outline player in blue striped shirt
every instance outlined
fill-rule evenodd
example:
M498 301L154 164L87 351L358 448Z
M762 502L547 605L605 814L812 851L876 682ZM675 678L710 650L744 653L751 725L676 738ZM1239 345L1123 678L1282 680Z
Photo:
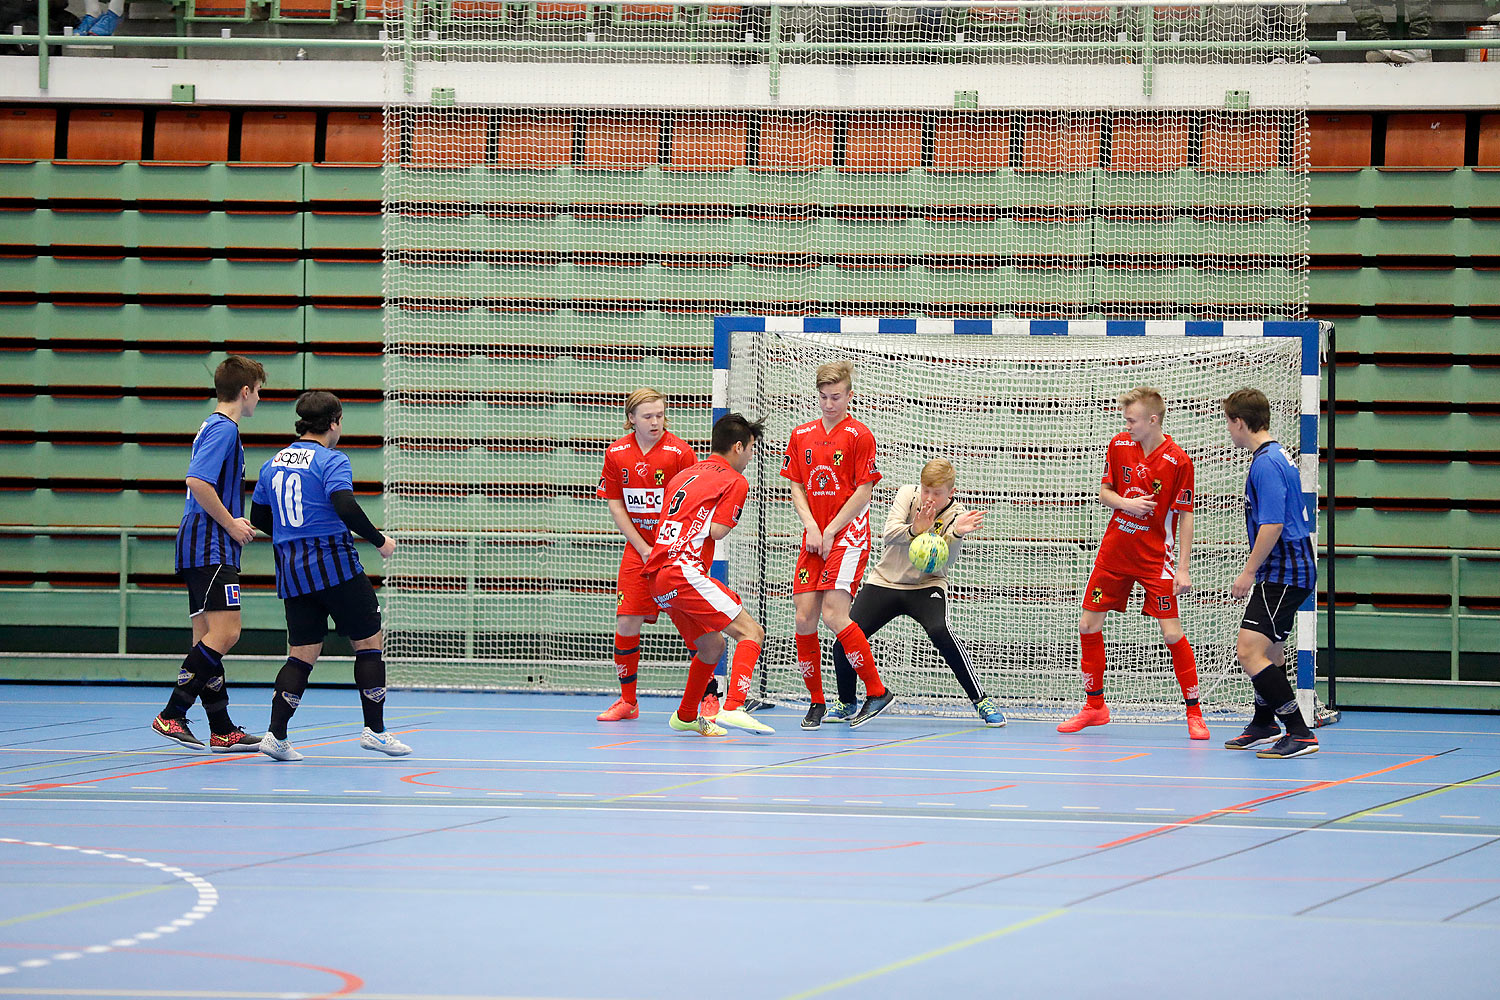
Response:
M1228 434L1235 447L1253 452L1245 489L1246 526L1251 549L1244 568L1232 584L1231 595L1237 599L1249 598L1237 640L1237 658L1255 688L1255 714L1243 734L1224 743L1229 749L1246 749L1271 743L1257 753L1262 758L1289 758L1315 753L1320 747L1303 717L1286 674L1284 642L1295 623L1296 613L1316 588L1316 558L1298 470L1269 432L1270 406L1266 396L1257 389L1241 389L1222 401ZM1283 737L1278 721L1287 728Z
M354 676L365 720L359 746L394 756L408 755L412 749L386 732L382 715L386 691L380 611L374 590L357 556L350 530L376 547L383 559L392 556L396 542L375 528L354 498L350 460L336 449L342 431L342 404L331 392L305 391L296 402L298 438L263 465L252 497L251 522L272 537L275 554L277 593L284 600L290 655L276 677L268 732L259 744L260 751L280 761L302 759L288 742L287 726L307 686L309 675L321 652L330 616L338 633L350 639L355 652Z
M239 435L239 421L253 415L267 374L261 363L232 354L215 369L214 378L217 406L196 434L186 477L187 488L184 511L176 537L175 569L187 586L193 645L183 662L167 705L151 724L154 732L193 750L205 749L186 724L186 711L201 697L211 728L209 749L215 752L255 751L259 742L230 721L223 658L237 642L241 631L239 566L241 548L254 537L254 527L243 516L244 451Z

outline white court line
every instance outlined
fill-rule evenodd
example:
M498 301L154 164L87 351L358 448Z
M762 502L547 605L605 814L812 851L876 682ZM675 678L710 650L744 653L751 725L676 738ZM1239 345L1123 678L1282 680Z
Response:
M950 823L1025 823L1047 825L1156 828L1159 822L1145 819L1138 821L1119 818L1099 819L1040 817L992 817L963 812L940 815L916 812L907 813L815 812L785 811L775 815L876 820L883 823L905 819ZM1489 832L1369 829L1340 824L1329 824L1314 827L1265 825L1253 827L1255 831L1288 832L1384 837L1427 837L1483 840L1494 839ZM665 813L702 816L702 806L689 807L677 806L633 808L627 805L557 804L525 803L507 807L517 811L606 813L613 812ZM273 808L281 804L271 799L188 799L166 800L134 799L94 799L93 804L235 807ZM367 809L486 810L493 808L476 803L440 804L401 801L385 803L361 803L354 807ZM302 808L329 808L348 810L352 806L346 802L325 802L314 800L304 804ZM724 815L765 816L766 812L745 808L721 808L716 811ZM1226 824L1205 824L1184 825L1184 829L1225 830ZM46 801L64 804L83 801L57 797ZM646 796L633 796L626 794L616 800L621 803Z
M1075 810L1088 811L1099 810L1101 807L1093 805L1065 805L1060 807L1065 810Z
M915 802L915 806L924 807L950 807L954 805L952 802L930 802L932 801L923 802Z
M1288 810L1287 814L1290 815L1317 816L1325 816L1327 815L1326 811L1296 811Z
M1134 811L1145 812L1171 813L1176 811L1175 807L1136 807Z
M12 838L0 838L0 844L41 847L123 861L174 876L189 884L197 893L196 904L177 919L127 937L116 938L107 944L97 944L54 954L47 958L26 959L15 966L0 966L0 975L14 973L19 968L38 968L55 961L68 961L90 954L100 954L154 940L160 937L194 925L212 912L218 903L218 891L211 883L191 872L163 863L125 854L38 841L28 841Z
M1024 809L1029 808L1029 804L999 803L992 803L991 808L1005 808Z
M1439 817L1444 819L1467 820L1477 820L1482 818L1476 815L1454 815L1444 814Z
M308 789L300 788L273 788L272 791L278 793L304 793L309 791Z
M353 789L343 789L340 793L347 794L381 794L383 790ZM508 794L506 793L489 793L492 794Z
M132 790L163 791L167 790L167 786L130 786Z
M884 800L861 800L848 799L843 800L844 804L865 805L882 805ZM777 799L776 801L800 801L789 799ZM803 802L808 800L799 800Z
M240 790L236 787L205 786L200 790L204 791L219 792L234 792Z

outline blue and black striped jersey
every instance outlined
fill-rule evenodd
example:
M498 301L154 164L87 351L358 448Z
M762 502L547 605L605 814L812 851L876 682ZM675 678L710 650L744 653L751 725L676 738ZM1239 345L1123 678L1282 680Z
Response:
M242 517L244 512L243 480L244 476L244 453L237 422L216 411L206 419L195 436L187 477L201 480L213 486L224 506L233 517ZM175 570L223 564L239 568L241 547L203 508L188 489L183 514L176 537Z
M1250 543L1253 548L1260 526L1272 524L1282 524L1282 532L1271 552L1256 572L1256 581L1277 583L1308 589L1316 588L1317 570L1309 520L1298 470L1274 439L1256 450L1247 476L1245 498L1246 525Z
M283 449L261 467L252 502L270 507L273 520L272 534L278 596L284 599L330 588L364 573L350 533L329 499L336 492L353 489L352 470L347 456L313 441L298 440Z

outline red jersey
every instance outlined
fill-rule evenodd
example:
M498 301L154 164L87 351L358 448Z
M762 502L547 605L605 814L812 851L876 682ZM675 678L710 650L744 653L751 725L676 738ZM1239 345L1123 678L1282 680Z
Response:
M606 450L601 478L596 493L597 498L622 500L633 524L649 544L655 538L666 486L681 471L697 462L697 458L690 446L668 431L648 452L642 454L633 432L613 443Z
M821 418L799 426L792 431L781 469L781 476L803 485L815 523L822 529L831 522L860 485L879 482L883 478L876 465L876 439L867 426L847 415L830 432L825 429ZM868 506L837 535L835 543L850 547L868 548L870 541Z
M1116 509L1106 529L1095 565L1117 574L1146 579L1172 579L1175 575L1175 537L1179 513L1193 510L1194 473L1191 459L1168 435L1150 456L1124 432L1110 440L1102 482L1124 498L1153 497L1158 502L1152 514L1141 520Z
M646 575L655 574L670 563L687 560L707 574L713 558L714 542L709 532L712 524L738 525L748 493L748 482L742 474L734 470L722 456L713 455L678 474L668 485L666 506L661 510L661 525L644 568Z

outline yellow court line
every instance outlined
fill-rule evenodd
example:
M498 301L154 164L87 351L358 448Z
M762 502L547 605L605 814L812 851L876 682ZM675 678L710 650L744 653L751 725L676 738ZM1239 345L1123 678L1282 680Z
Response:
M51 909L0 920L0 928L39 919L60 915L114 902L157 893L168 889L179 888L180 884L175 882L170 884L146 888L81 902Z
M84 988L0 988L0 996L123 998L150 998L154 1000L264 1000L269 995L288 1000L308 1000L331 995L326 991L278 991L180 990L144 989L139 990ZM524 996L489 994L377 993L361 990L351 995L363 1000L579 1000L579 998Z
M1400 799L1390 803L1368 809L1340 818L1336 823L1346 823L1377 814L1386 810L1442 794L1457 789L1489 782L1500 775L1491 774L1456 783Z
M783 998L783 1000L803 1000L838 990L858 983L1020 931L1051 920L1068 912L1067 908L1059 908L977 936L956 942L852 976Z
M684 789L746 775L806 764L806 758L798 760L766 765L702 778L694 781L598 800L602 804L611 804L629 800L637 796L655 795ZM974 729L963 729L948 733L941 733L873 746L862 747L822 756L836 756L845 757L877 750L884 750L952 736L974 731Z

